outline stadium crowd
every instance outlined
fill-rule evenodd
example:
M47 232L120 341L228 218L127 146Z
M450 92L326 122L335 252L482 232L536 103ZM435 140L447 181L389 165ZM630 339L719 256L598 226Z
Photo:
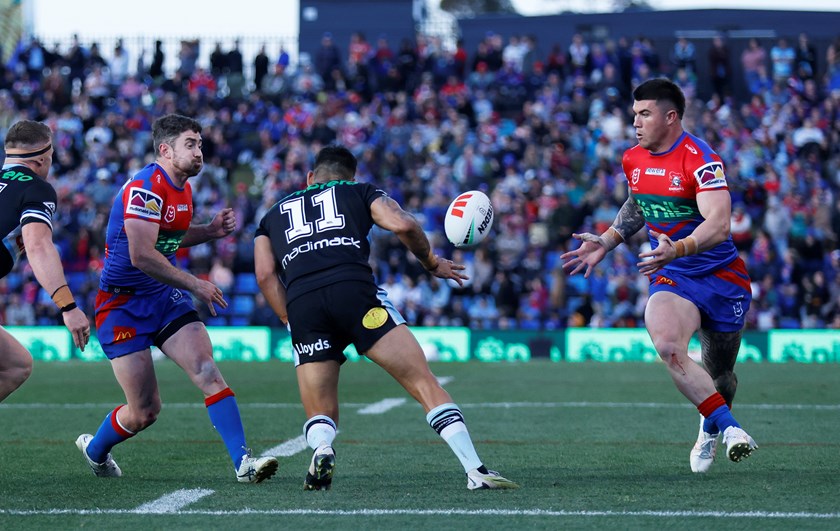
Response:
M105 223L120 184L153 159L150 130L154 118L173 111L197 118L203 125L205 169L191 180L197 221L228 205L236 209L240 228L231 237L178 252L183 265L219 285L233 304L218 317L203 316L208 324L280 326L252 281L254 226L273 202L302 187L318 149L337 141L359 157L358 180L377 183L419 218L438 250L466 264L470 279L462 288L430 277L392 234L374 230L371 267L410 324L492 328L641 327L648 281L636 271L637 254L648 242L642 232L607 258L589 280L563 273L558 256L573 244L572 232L601 232L609 226L628 193L620 163L623 151L636 143L632 123L630 90L640 81L660 74L672 77L689 97L684 124L688 131L706 140L723 158L733 199L732 234L752 276L754 299L747 326L754 329L840 327L840 37L825 50L816 50L802 34L792 46L783 37L772 43L755 42L739 57L732 56L724 39L716 39L707 57L699 57L691 40L679 39L671 50L657 50L643 37L591 42L579 34L542 52L532 37L489 32L474 51L460 43L450 51L439 38L422 35L395 45L382 35L374 43L356 33L345 48L325 33L319 49L293 64L283 50L270 59L264 48L247 66L237 46L225 51L217 44L206 66L198 60L199 41L183 42L176 71L165 73L163 50L158 44L147 65L129 56L119 43L109 54L75 40L67 50L47 49L35 39L19 45L0 73L0 135L19 118L44 121L53 129L56 148L52 182L59 196L55 235L74 294L90 316L102 265ZM490 194L497 213L492 237L474 252L454 249L443 234L443 215L454 196L472 188ZM34 281L30 267L19 267L0 282L2 324L57 324L56 306ZM708 60L711 92L698 90L697 65ZM732 77L741 75L750 93L736 98Z

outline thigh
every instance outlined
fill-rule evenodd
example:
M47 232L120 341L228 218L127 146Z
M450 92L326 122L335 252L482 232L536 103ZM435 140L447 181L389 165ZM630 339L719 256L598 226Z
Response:
M366 352L366 356L385 370L392 376L405 388L409 390L417 387L423 382L436 384L436 380L430 369L421 347L409 328L404 324L395 327L382 337Z
M118 357L111 360L112 369L119 384L124 392L126 400L130 408L137 411L149 408L160 401L157 381L150 349L140 351Z
M687 346L693 334L699 329L701 321L700 312L692 301L672 291L660 290L651 295L645 310L645 325L657 350L662 344L676 345L687 352Z
M11 369L17 369L32 367L32 357L25 347L6 330L0 326L0 372Z
M315 362L305 363L297 366L296 371L301 401L308 419L317 415L327 415L338 424L338 384L340 365L335 359Z

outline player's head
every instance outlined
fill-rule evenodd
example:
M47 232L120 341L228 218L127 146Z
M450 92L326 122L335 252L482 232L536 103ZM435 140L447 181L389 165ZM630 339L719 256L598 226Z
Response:
M668 149L682 132L681 121L686 107L685 98L680 88L668 79L656 78L647 81L639 85L633 92L634 103L633 110L635 115L633 124L636 129L637 139L642 147L653 152L660 152Z
M174 172L178 175L169 175L173 177L190 177L198 174L201 169L203 161L201 133L202 127L199 122L191 118L176 114L170 114L156 119L152 126L153 141L157 160L168 172Z
M46 178L51 167L53 150L52 145L52 132L48 126L39 122L28 120L23 120L12 125L5 136L4 148L6 159L6 164L20 163L25 165L34 171L39 176Z
M316 182L327 182L337 180L351 181L354 180L357 167L357 159L348 149L340 145L331 145L321 149L318 153L314 166L308 177L309 184Z

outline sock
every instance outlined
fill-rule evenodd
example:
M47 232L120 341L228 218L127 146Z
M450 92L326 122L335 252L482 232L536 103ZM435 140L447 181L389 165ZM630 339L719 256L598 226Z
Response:
M234 469L238 470L242 460L247 451L245 436L237 403L233 392L229 387L205 399L205 405L211 421L214 427L220 434L234 464Z
M87 448L87 454L95 463L103 463L106 459L107 455L114 446L122 442L135 435L135 433L128 430L121 425L117 418L117 412L125 405L120 405L106 416Z
M445 403L433 409L427 414L426 419L429 424L448 444L453 452L460 461L466 472L483 466L475 450L460 410L454 403Z
M331 446L336 436L336 424L332 419L324 415L316 415L305 422L303 430L305 439L310 447L315 450L324 445Z
M723 431L731 426L740 427L732 415L730 410L722 396L716 392L701 403L697 408L705 420L703 426L704 431L711 434L716 434Z

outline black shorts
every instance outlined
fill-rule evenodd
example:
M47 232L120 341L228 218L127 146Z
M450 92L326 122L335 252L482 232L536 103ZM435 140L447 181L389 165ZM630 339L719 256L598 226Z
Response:
M342 281L337 283L305 293L291 301L288 306L289 325L293 347L295 365L316 361L335 360L342 364L346 359L343 351L352 342L360 354L366 353L378 340L395 327L406 322L387 297L387 293L373 283L360 281Z

